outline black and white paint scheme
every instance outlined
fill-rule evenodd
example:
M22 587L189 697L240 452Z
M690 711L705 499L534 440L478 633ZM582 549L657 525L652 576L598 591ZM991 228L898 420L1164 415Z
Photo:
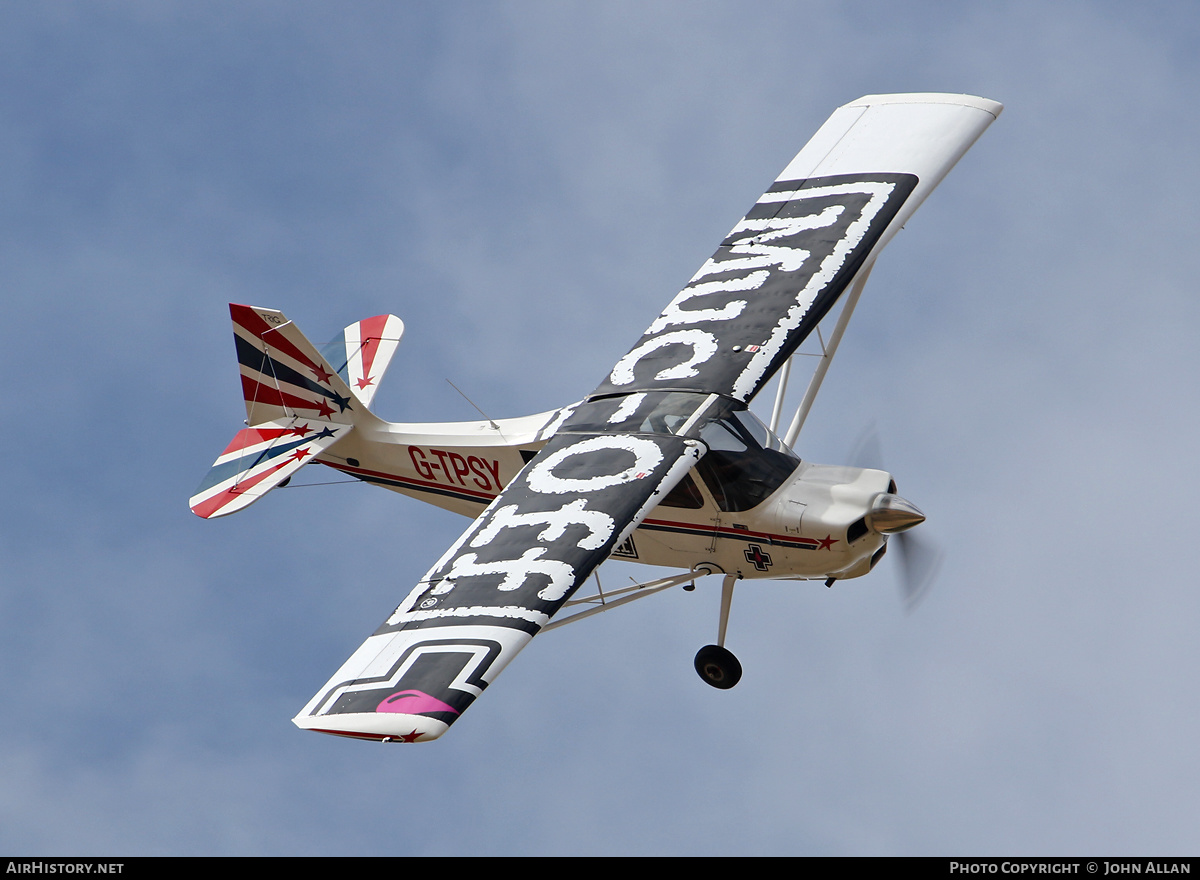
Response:
M912 174L848 175L797 181L777 181L725 238L720 247L647 330L641 340L614 367L608 379L595 390L597 395L636 390L691 390L712 392L748 402L824 317L864 263L880 237L919 181Z
M370 734L381 719L390 724L398 712L412 717L412 731L393 734L397 740L418 741L440 735L587 578L632 531L651 508L689 471L704 452L702 443L671 436L613 434L589 435L558 433L487 508L344 667L353 677L336 676L301 714L307 726L321 730L335 716L349 716L354 735ZM440 662L416 666L414 652L421 658L432 653ZM415 695L394 708L390 701L397 695Z

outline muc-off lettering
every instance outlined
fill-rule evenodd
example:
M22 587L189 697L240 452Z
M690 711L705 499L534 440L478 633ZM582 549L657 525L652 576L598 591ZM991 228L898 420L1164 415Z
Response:
M665 455L658 441L645 437L610 435L577 437L565 436L557 449L550 448L521 474L434 566L385 624L388 628L414 621L433 621L476 616L501 617L542 625L576 585L579 567L616 541L616 519L604 509L625 484L647 479L655 486L661 481ZM504 594L512 595L502 606L494 603ZM435 464L428 455L423 460L413 452L414 460Z
M476 553L464 550L451 561L449 569L431 591L434 596L447 594L459 579L480 576L497 576L496 589L503 592L519 591L533 578L547 583L537 593L538 599L550 603L561 599L575 586L576 570L570 559L570 549L597 550L612 539L615 526L613 518L602 511L589 509L585 496L651 475L664 458L661 449L652 440L623 436L590 437L556 451L534 465L524 477L527 487L539 495L572 495L572 500L555 509L522 511L519 503L490 508L471 532L467 545L476 549L496 544L505 530L533 526L543 528L534 536L540 546L525 549L519 558L480 561ZM594 473L587 476L560 477L554 472L576 456L593 455L607 451L632 454L632 463L614 473ZM574 542L559 542L571 526L581 526L584 534ZM565 559L552 558L564 550L568 551Z
M754 394L781 354L794 348L792 337L815 307L821 318L849 280L844 270L858 267L916 183L912 175L874 175L866 178L844 177L813 181L778 182L729 233L721 248L703 266L647 330L640 342L616 364L599 392L637 387L697 387L745 400ZM747 359L727 359L727 353L745 351L753 355Z

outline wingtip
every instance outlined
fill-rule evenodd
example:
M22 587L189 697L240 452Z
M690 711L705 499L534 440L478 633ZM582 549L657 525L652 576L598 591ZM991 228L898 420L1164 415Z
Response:
M867 95L849 103L845 106L867 106L885 104L951 104L976 108L998 118L1003 109L1003 104L987 98L965 94L943 93L900 93L898 94L885 94Z
M292 719L293 723L301 729L343 737L381 742L428 742L438 738L449 728L448 724L426 716L400 713L347 713L314 716L310 715L300 715Z

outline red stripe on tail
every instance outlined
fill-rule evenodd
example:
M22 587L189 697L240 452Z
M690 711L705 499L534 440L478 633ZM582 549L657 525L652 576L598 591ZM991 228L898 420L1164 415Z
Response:
M359 331L361 343L362 374L364 378L371 378L374 359L379 348L387 320L391 316L386 314L365 319L359 322Z
M236 304L230 304L230 312L234 323L266 342L270 346L290 356L310 369L317 370L318 366L310 358L297 348L279 332L273 332L268 336L264 334L277 329L261 318L252 307Z
M255 476L241 480L228 489L223 491L212 497L191 507L194 513L203 518L207 518L237 498L275 472L288 465L291 461L286 461L275 465Z

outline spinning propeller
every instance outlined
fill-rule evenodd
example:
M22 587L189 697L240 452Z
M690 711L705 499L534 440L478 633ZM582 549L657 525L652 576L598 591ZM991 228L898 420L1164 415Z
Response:
M907 611L913 611L928 592L939 572L945 555L939 546L927 538L922 538L910 531L926 519L915 506L894 493L878 497L869 517L872 527L877 531L887 534L889 545L894 539L900 568L900 582L903 599ZM864 430L851 457L853 467L884 470L882 450L877 427L873 422Z

